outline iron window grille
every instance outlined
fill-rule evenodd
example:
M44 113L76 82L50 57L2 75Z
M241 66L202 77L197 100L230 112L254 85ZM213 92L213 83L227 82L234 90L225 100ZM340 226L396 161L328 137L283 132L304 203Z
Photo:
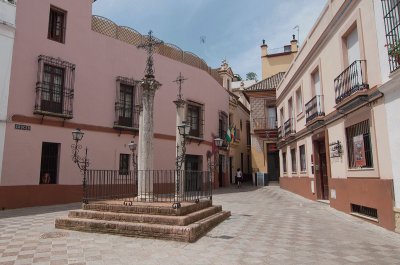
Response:
M187 108L187 121L189 124L191 128L190 129L189 136L197 138L203 138L204 117L204 105L192 101L188 101Z
M114 128L118 129L133 130L139 130L139 118L141 106L142 90L139 84L140 82L133 79L124 77L118 76L116 80L116 97L117 99L115 103L115 115Z
M306 170L306 160L305 149L305 145L301 145L299 148L300 158L300 170L301 172L305 172Z
M400 65L400 0L382 0L382 5L386 36L387 47L388 49L389 61L390 71L392 72L398 69Z
M348 160L349 168L372 168L373 166L372 148L370 136L369 120L366 120L346 128L347 147L348 155Z
M48 39L56 41L61 43L65 43L66 20L66 16L67 12L58 8L51 6L50 9L49 19L48 32Z
M227 132L227 128L228 124L227 123L228 117L226 113L222 111L220 111L219 114L219 138L224 139L225 139L225 137Z
M36 88L36 97L34 110L34 114L40 114L38 115L61 117L65 119L69 119L73 118L73 103L74 91L75 69L75 65L66 61L43 55L38 56L38 68Z
M286 173L287 173L287 165L286 156L286 152L283 152L282 154L283 168L283 172Z
M291 149L291 161L292 169L292 173L297 173L296 155L296 149Z
M373 208L356 204L351 204L351 212L354 213L361 214L361 215L373 218L378 219L378 212L376 208Z

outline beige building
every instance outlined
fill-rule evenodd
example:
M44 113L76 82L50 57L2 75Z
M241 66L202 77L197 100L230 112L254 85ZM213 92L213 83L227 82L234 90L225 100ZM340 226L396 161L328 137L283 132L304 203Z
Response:
M278 124L280 133L278 145L280 156L281 187L308 198L325 202L334 208L359 217L389 229L394 229L392 164L390 156L384 94L378 90L382 83L381 67L377 42L377 28L374 19L374 1L329 0L277 89Z
M290 44L281 48L268 50L268 47L264 40L261 46L261 55L263 80L243 89L246 96L249 101L251 110L250 121L251 147L251 158L253 178L253 183L257 182L255 174L267 175L269 180L275 181L279 181L279 157L276 144L278 139L277 124L276 97L276 88L297 52L297 40L293 37Z
M229 94L229 113L220 113L220 128L224 128L219 133L219 137L225 140L225 145L228 151L228 175L231 184L235 183L235 178L237 169L240 168L245 175L251 174L251 159L249 146L250 124L249 120L250 112L247 106L248 103L240 89L237 89L237 81L231 68L225 60L224 60L218 72L222 78L223 82L223 85ZM228 128L231 136L231 142L226 142L226 136Z

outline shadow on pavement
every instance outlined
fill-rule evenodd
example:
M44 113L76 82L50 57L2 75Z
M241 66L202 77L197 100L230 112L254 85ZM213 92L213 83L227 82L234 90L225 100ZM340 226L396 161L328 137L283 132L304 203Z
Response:
M42 206L25 208L13 209L0 210L0 219L10 218L17 217L33 215L37 215L44 214L53 213L71 210L73 209L77 209L81 208L82 203L73 203L71 204L56 205L46 206Z

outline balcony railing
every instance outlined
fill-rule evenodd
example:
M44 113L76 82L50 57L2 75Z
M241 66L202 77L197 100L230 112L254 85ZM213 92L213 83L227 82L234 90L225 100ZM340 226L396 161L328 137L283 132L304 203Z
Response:
M278 127L278 141L283 139L284 135L284 131L282 130L282 126Z
M277 129L277 122L275 117L272 117L268 118L254 118L253 121L253 130L273 130Z
M284 133L285 137L291 136L291 135L296 133L294 125L294 118L289 118L284 124Z
M306 107L306 123L307 123L313 120L318 117L325 116L324 107L324 100L323 95L318 95L314 97L307 103L306 104L305 109Z
M115 115L114 128L118 129L133 130L138 130L139 128L139 106L136 106L128 109L118 102L116 102L115 105Z
M334 81L335 92L336 104L338 104L350 96L359 91L366 89L370 86L367 84L366 75L366 60L356 60L339 75Z
M396 70L400 67L400 56L399 52L400 48L400 0L382 0L382 7L385 27L386 37L389 59L390 71L392 72Z

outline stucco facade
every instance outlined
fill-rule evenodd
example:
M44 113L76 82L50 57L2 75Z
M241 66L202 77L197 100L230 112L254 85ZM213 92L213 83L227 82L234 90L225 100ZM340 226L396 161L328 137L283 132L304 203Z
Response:
M278 125L282 128L283 134L279 141L281 182L282 187L308 198L327 202L332 207L362 218L389 229L394 229L393 200L393 175L385 107L386 96L378 90L383 82L377 39L377 29L374 18L374 1L343 1L328 1L320 16L308 35L277 90Z
M143 78L147 53L131 44L135 41L129 38L139 36L133 30L119 27L111 22L101 18L92 17L92 1L33 0L29 1L22 0L17 2L16 15L17 30L15 40L11 72L10 92L7 110L10 121L5 124L4 151L0 181L0 208L7 208L68 202L80 200L82 177L78 169L71 159L72 130L79 127L85 132L82 145L89 148L90 168L119 170L120 154L131 154L127 144L132 140L139 141L137 128L126 130L120 126L116 126L116 104L120 99L120 82L135 83ZM169 45L165 45L154 54L156 80L163 84L155 94L154 109L154 169L175 169L176 106L173 102L177 94L177 84L172 81L181 73L187 79L182 86L183 99L199 108L200 130L198 137L193 137L187 146L186 154L198 157L198 170L207 170L206 152L212 148L213 136L217 135L219 128L218 112L229 112L229 95L222 86L217 73L212 71L201 59L190 53L184 53L186 58L174 59L172 54L180 52ZM44 81L43 66L50 65L53 61L68 68L72 76L63 76L72 80L72 92L66 115L50 115L42 109L38 110L37 91L44 88L35 88L36 84ZM57 148L57 170L53 185L39 185L44 143L50 143ZM65 14L65 32L61 41L55 41L49 38L49 13L52 7Z

